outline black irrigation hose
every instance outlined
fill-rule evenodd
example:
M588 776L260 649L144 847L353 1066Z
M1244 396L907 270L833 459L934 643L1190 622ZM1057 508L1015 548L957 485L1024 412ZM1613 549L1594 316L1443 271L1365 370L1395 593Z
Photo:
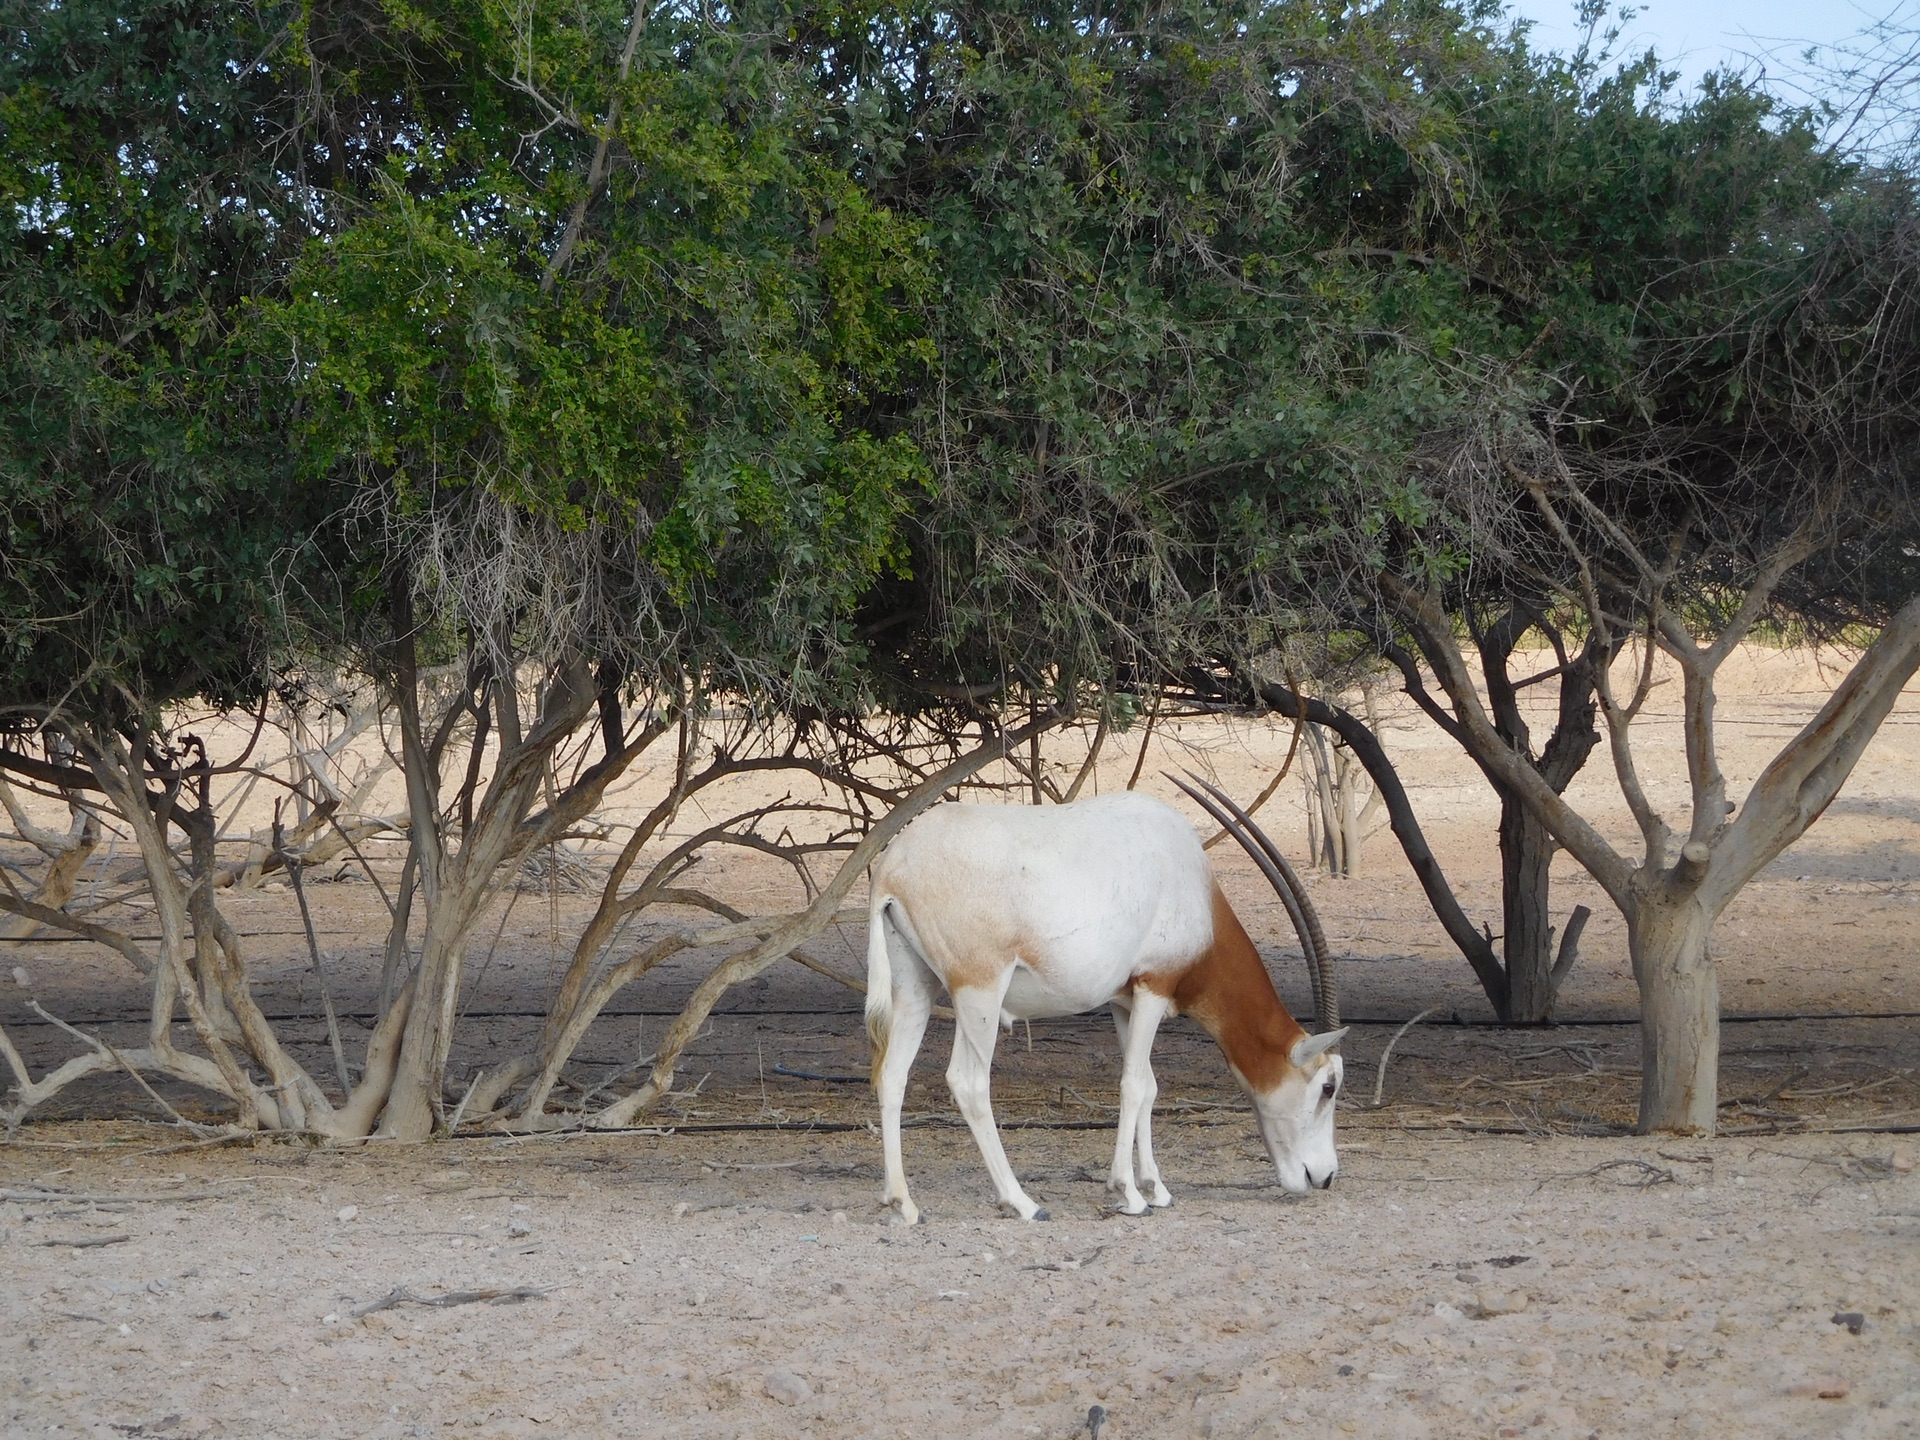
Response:
M643 1135L664 1138L672 1135L753 1132L820 1133L866 1132L872 1128L867 1122L824 1121L783 1123L745 1120L741 1122L664 1123L620 1128L517 1132L486 1132L437 1138L434 1144L492 1142L510 1138L525 1142L546 1137ZM1002 1131L1037 1130L1060 1131L1111 1131L1116 1123L1113 1119L1058 1121L1001 1119L996 1122ZM1903 1135L1920 1133L1920 1124L1864 1124L1779 1132L1787 1138L1833 1134L1880 1134ZM903 1119L903 1129L947 1128L964 1129L967 1123L956 1115ZM1459 1128L1482 1134L1530 1135L1538 1133L1519 1126L1484 1125ZM1194 1123L1211 1126L1222 1122L1176 1113L1155 1115L1156 1125ZM1453 1130L1450 1126L1418 1127L1421 1133Z
M1641 1023L1638 1018L1573 1018L1534 1023L1511 1023L1490 1019L1470 1019L1456 1015L1423 1021L1428 1028L1506 1030L1530 1035L1574 1028L1635 1027ZM1855 1012L1722 1015L1721 1025L1837 1021L1920 1020L1920 1011L1897 1012ZM859 1009L715 1010L715 1017L860 1017ZM79 1025L146 1024L151 1017L144 1011L126 1015L72 1019L68 1023ZM465 1012L466 1019L547 1019L546 1011L475 1011ZM599 1012L602 1018L677 1018L680 1009L607 1011ZM1347 1026L1396 1028L1406 1022L1402 1017L1345 1017L1342 1022ZM321 1017L310 1014L277 1014L264 1017L274 1023L318 1022ZM339 1018L371 1023L379 1017L375 1012L338 1011ZM10 1027L26 1028L49 1025L48 1021L25 1017L0 1022ZM173 1023L189 1024L184 1018Z
M863 1013L857 1009L798 1010L757 1010L715 1010L714 1015L725 1017L781 1017L840 1016L858 1018ZM67 1023L76 1025L147 1024L151 1017L144 1011L125 1015L73 1019ZM598 1014L606 1018L677 1018L682 1012L678 1009L604 1011ZM473 1011L463 1012L462 1019L515 1018L546 1019L545 1011ZM268 1014L264 1018L273 1023L301 1023L321 1020L316 1014ZM370 1024L379 1018L376 1012L336 1010L337 1018ZM29 1018L0 1021L3 1025L23 1027L48 1025L47 1021ZM183 1018L172 1022L178 1025L191 1023Z
M831 1133L866 1132L873 1128L868 1121L775 1122L761 1121L680 1123L664 1120L656 1125L528 1131L492 1131L436 1138L435 1144L513 1139L525 1142L548 1137L690 1134L745 1132ZM1000 1130L1112 1131L1116 1123L1113 1119L1060 1121L1003 1119L996 1121ZM966 1129L966 1122L958 1115L903 1118L902 1129L946 1128ZM1155 1117L1163 1123L1167 1116Z

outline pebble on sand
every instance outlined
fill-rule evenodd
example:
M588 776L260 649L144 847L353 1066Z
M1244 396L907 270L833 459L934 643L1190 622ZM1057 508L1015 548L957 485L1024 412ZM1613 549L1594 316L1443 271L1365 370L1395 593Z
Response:
M765 1373L764 1388L767 1395L778 1402L787 1405L796 1405L811 1397L813 1391L811 1386L805 1379L784 1370L772 1370Z
M359 1213L357 1206L349 1204L339 1209L336 1213L337 1220L344 1223L353 1221Z
M1797 1398L1844 1399L1850 1391L1850 1384L1845 1378L1837 1374L1825 1374L1811 1377L1794 1383L1787 1388L1788 1395Z
M1529 1297L1525 1290L1516 1289L1511 1291L1484 1287L1476 1292L1477 1318L1489 1318L1522 1312L1528 1307Z

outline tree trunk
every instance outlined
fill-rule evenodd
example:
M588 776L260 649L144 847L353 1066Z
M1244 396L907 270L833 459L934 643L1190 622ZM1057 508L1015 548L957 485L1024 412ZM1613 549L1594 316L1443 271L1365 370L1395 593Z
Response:
M1659 892L1637 895L1628 917L1629 949L1642 1007L1642 1093L1638 1128L1641 1133L1666 1132L1712 1134L1716 1123L1719 1037L1719 994L1710 947L1713 916L1695 893L1674 894L1663 886Z
M1550 878L1551 862L1557 847L1550 835L1514 793L1502 788L1499 833L1503 887L1503 953L1508 983L1507 1006L1503 1018L1510 1023L1539 1023L1549 1018L1554 997Z
M466 945L478 909L463 902L465 897L442 892L441 905L430 911L415 980L415 994L402 1036L397 1064L378 1133L381 1137L419 1143L431 1137L438 1117L447 1053L450 1046Z

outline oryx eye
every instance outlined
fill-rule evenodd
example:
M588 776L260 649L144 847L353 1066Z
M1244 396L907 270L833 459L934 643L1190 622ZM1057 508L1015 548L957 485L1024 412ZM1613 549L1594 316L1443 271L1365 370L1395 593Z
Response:
M1322 1102L1330 1100L1335 1096L1338 1086L1338 1081L1330 1077L1322 1087Z

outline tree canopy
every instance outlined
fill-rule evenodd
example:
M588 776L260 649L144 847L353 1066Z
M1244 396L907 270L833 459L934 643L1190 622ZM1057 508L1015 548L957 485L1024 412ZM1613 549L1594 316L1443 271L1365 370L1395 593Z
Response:
M290 464L274 385L238 333L246 302L279 282L305 229L299 197L286 183L295 95L275 31L286 16L220 0L170 0L138 5L9 3L0 12L0 538L0 711L10 729L59 709L110 716L196 696L228 701L256 694L288 652L284 609L293 591L325 584L327 487L306 484Z

